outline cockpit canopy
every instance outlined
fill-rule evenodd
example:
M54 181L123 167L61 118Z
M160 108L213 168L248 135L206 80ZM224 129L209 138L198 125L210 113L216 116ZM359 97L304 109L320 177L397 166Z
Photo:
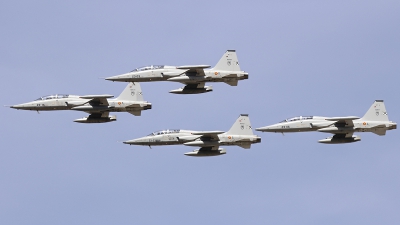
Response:
M70 96L66 94L53 94L55 95L50 95L41 97L35 100L36 101L41 100L56 99L68 98Z
M284 120L279 123L287 122L290 122L300 120L306 120L313 119L313 116L302 116L298 117L295 117L287 119Z
M152 136L166 134L179 133L180 131L180 129L168 129L170 130L165 130L154 132L148 135L148 136Z
M133 70L131 72L145 71L146 70L160 69L164 68L164 65L150 65L148 66L140 67Z

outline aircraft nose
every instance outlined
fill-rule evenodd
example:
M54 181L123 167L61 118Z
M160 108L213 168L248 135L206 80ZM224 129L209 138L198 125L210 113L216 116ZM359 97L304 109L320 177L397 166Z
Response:
M23 104L17 104L19 105L14 105L10 106L10 108L17 109L24 109L25 107L25 105Z
M108 77L104 79L110 81L115 81L117 76L111 76L113 77Z
M271 131L276 127L272 125L271 126L267 126L254 129L257 131L267 132Z
M117 76L113 76L105 78L105 80L112 81L125 81L127 77L124 75L115 75Z
M134 141L133 140L130 140L122 142L125 144L130 144L130 145L134 143Z
M134 145L140 145L141 141L140 137L139 139L134 139L122 142L125 144Z

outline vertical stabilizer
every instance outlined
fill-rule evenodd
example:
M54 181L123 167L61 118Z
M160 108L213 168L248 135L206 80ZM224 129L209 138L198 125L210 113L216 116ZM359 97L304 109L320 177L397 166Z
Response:
M227 50L225 53L213 69L216 70L239 71L241 71L240 68L237 56L235 50Z
M130 82L122 92L116 99L118 100L135 101L144 101L143 98L143 96L140 84L137 82Z
M388 116L383 100L375 100L375 101L371 106L364 116L361 118L362 120L379 121L389 121Z
M231 129L225 134L240 135L253 135L253 133L249 117L248 118L248 114L241 114L239 117L232 126Z

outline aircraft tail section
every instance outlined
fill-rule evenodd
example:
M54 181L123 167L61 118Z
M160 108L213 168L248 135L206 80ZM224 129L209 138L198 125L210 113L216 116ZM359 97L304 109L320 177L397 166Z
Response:
M144 101L143 98L143 96L140 84L137 82L130 82L122 92L116 99L119 100L139 101Z
M384 101L382 100L375 100L375 101L371 106L364 116L360 119L362 120L379 121L389 121L387 112L385 106Z
M220 70L237 71L241 71L240 68L237 56L235 50L227 50L225 53L213 69L216 70Z
M241 114L239 117L232 126L228 132L226 132L226 134L239 135L253 135L253 133L249 117L248 118L248 114Z

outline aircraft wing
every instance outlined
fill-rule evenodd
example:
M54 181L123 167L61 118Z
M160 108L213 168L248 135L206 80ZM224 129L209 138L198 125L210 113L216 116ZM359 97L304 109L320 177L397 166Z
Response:
M327 121L335 121L336 123L345 124L347 125L345 126L352 126L350 127L354 126L353 120L361 119L358 117L354 116L350 116L348 117L336 117L326 118Z
M218 134L226 133L223 131L200 131L198 132L192 132L193 135L201 135L200 139L201 138L207 138L213 140L219 140Z
M89 103L94 104L101 105L105 105L105 106L109 105L107 99L107 98L111 98L115 96L112 95L87 95L83 96L80 96L80 98L86 99L90 99Z
M205 68L209 68L212 66L206 65L187 65L185 66L178 66L177 69L185 69L186 71L186 73L193 74L195 74L197 76L205 76L204 70Z

